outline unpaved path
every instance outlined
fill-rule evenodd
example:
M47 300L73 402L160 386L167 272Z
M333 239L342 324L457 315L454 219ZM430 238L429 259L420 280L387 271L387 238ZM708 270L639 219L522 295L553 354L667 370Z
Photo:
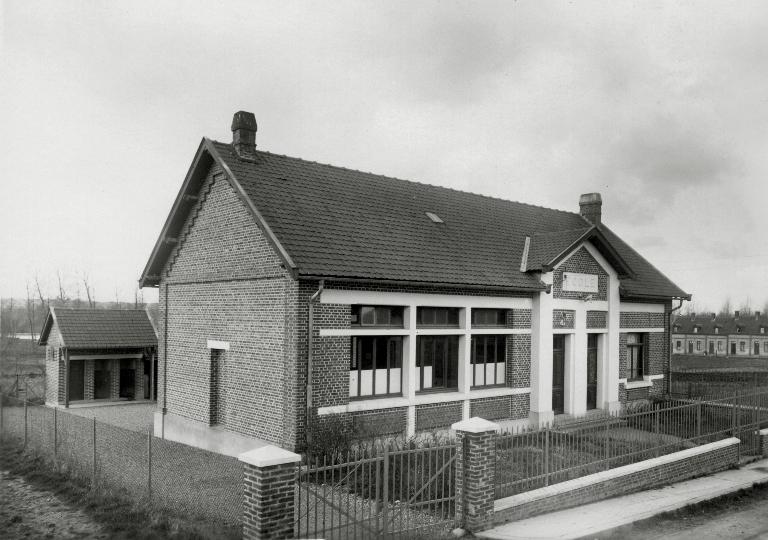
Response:
M627 528L622 528L608 537L612 539L631 540L704 540L712 539L749 540L755 539L768 540L768 490L724 504L719 508L704 508L683 510L676 515L660 518L654 518Z
M75 508L50 492L33 487L21 478L13 476L5 471L0 471L0 534L4 540L37 539L83 539L87 540L106 539L109 535L104 532L101 527L83 511Z

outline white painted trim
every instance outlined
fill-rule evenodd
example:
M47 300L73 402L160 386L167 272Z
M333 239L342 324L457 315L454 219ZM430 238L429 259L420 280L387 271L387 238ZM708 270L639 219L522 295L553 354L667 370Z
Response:
M359 336L406 336L412 332L408 329L401 329L381 328L377 329L369 328L347 328L343 329L320 329L319 332L320 337ZM531 328L518 329L502 328L476 328L469 331L473 335L502 335L531 334ZM415 331L415 335L464 335L467 330L460 328L420 328Z
M759 431L759 435L764 436L768 436L768 428L764 428L766 429L762 429Z
M207 349L229 350L230 346L229 342L208 339L207 342Z
M618 329L620 333L661 333L665 332L665 328L661 327L647 328L622 328Z
M240 461L259 468L300 462L302 457L297 454L275 446L269 445L243 453L238 456L239 461Z
M658 374L656 375L650 375L644 376L644 380L646 380L650 381L664 379L664 375L662 374Z
M347 304L394 305L408 305L446 307L464 307L514 309L532 309L532 298L518 298L487 296L436 294L349 290L324 289L320 297L320 303Z
M586 329L587 334L592 333L607 333L609 329L605 328L598 328L592 329L594 328L590 328Z
M455 431L460 431L470 433L475 433L497 432L501 430L499 424L495 423L479 417L475 417L457 422L451 425L451 429Z
M624 384L626 389L631 389L651 387L653 385L652 381L644 380L638 381L628 381Z
M635 303L628 302L620 302L620 313L665 313L664 304Z
M411 399L404 397L379 398L364 400L354 400L344 405L331 406L318 408L317 414L321 416L332 414L359 412L383 409L387 409L439 403L448 403L472 399L518 395L530 393L530 388L499 387L495 388L474 389L468 392L449 392L418 394Z
M553 328L552 331L553 334L572 334L576 332L575 328Z
M143 358L143 353L133 353L129 354L86 354L70 355L69 358L71 360L80 360L103 359L134 359Z
M585 476L496 500L494 504L494 511L499 512L517 506L551 497L633 474L638 473L668 464L673 463L741 443L738 438L732 437L726 439L669 454Z

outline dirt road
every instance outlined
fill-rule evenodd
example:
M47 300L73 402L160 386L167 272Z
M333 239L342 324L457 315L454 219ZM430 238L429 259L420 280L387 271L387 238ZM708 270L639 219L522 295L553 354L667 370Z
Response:
M50 492L33 487L19 477L15 477L4 471L0 471L0 529L4 540L39 539L45 538L94 540L109 538L98 523L94 522L84 511L76 509Z
M736 497L730 500L684 509L671 515L655 518L616 531L607 538L627 540L704 540L715 539L742 540L753 539L768 540L768 488L764 488L745 495Z

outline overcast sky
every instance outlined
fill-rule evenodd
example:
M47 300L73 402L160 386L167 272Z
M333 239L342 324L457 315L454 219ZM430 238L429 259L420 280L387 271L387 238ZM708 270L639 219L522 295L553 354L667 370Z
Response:
M98 300L133 299L134 289L202 136L229 142L232 112L241 109L255 112L259 126L257 145L268 151L576 212L580 193L598 191L603 195L603 221L695 298L698 309L718 309L726 297L762 308L768 291L768 2L391 2L45 2L5 0L1 3L0 144L0 294L20 297L36 273L53 296L57 268L74 296L78 274L88 272Z

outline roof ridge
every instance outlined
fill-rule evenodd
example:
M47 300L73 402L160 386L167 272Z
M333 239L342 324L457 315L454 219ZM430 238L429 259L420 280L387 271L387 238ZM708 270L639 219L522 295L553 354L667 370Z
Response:
M265 154L278 157L296 160L329 168L370 175L384 179L393 180L456 192L514 204L558 212L573 215L581 215L577 212L575 212L512 200L490 195L468 191L420 181L400 178L386 175L378 173L315 161L293 156L257 149L255 154ZM231 144L212 139L210 140L216 144L222 145L231 148ZM241 159L236 153L233 153L236 159L245 163L253 163L253 161Z
M596 227L592 226L564 229L560 229L552 231L544 232L537 232L533 233L533 236L537 236L548 235L567 232L578 231L587 231Z

